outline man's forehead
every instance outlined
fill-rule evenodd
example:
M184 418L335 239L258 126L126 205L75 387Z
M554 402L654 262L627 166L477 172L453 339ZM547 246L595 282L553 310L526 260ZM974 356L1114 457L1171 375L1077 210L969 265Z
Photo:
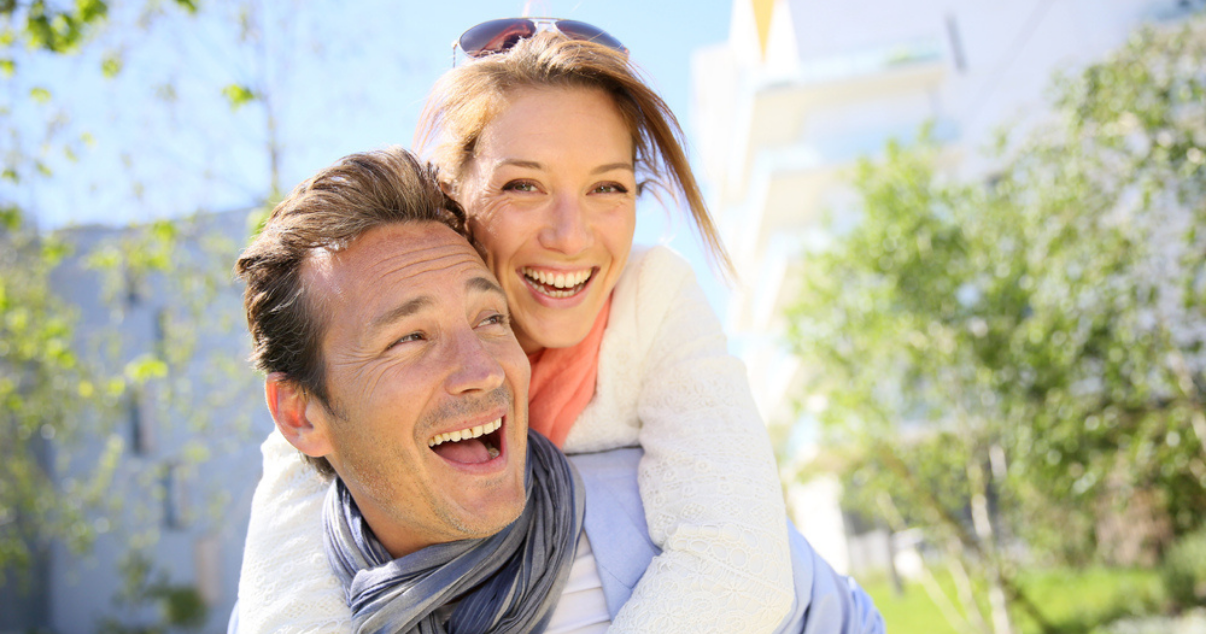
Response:
M413 223L396 223L372 229L338 250L320 250L308 257L303 274L329 298L352 295L363 298L366 293L372 296L389 291L402 291L411 284L435 282L462 285L464 279L482 277L497 285L493 277L477 252L464 237L439 222L417 222Z

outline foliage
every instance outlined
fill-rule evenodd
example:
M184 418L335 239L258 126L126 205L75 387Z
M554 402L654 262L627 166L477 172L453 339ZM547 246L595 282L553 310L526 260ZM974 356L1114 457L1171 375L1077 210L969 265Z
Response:
M146 362L110 373L91 366L80 353L75 335L76 311L51 294L51 274L71 251L64 241L39 234L18 205L0 200L0 375L0 435L4 436L0 467L0 587L6 572L18 571L30 564L33 553L55 539L62 539L77 550L86 549L107 524L95 522L88 512L102 506L123 450L122 437L106 435L104 428L88 428L117 408L129 382L145 382ZM20 54L62 55L75 52L105 21L109 5L102 0L79 0L73 3L0 1L0 65L9 79L17 70L16 57ZM26 176L45 178L54 176L44 162L28 158L13 148L5 153L3 177L14 184ZM100 451L87 455L86 477L55 482L53 475L81 465L71 465L71 449L86 437L99 442ZM53 99L49 89L35 85L27 95L32 102L43 105ZM62 122L48 123L48 137ZM191 2L176 2L187 9Z
M0 34L0 45L8 49L19 47L44 51L55 54L66 54L76 52L89 35L104 22L109 10L109 3L104 0L77 0L71 3L56 2L45 0L30 0L26 2L15 0L2 0L0 4L0 14L4 23ZM16 63L11 54L0 59L0 66L10 75L15 71ZM174 0L175 5L190 12L197 12L196 0Z
M1206 500L1206 105L1206 18L1198 16L1172 29L1144 28L1109 58L1053 86L1054 114L1030 137L1000 144L1000 169L987 183L959 180L938 169L945 157L928 136L914 149L890 143L883 158L860 162L854 178L860 215L849 229L835 225L830 244L805 263L800 300L789 312L790 342L815 369L808 399L832 444L854 448L845 480L863 512L881 516L887 499L906 523L927 527L933 540L966 558L1013 603L1040 619L1015 577L1023 557L1081 565L1097 559L1150 560L1170 538L1201 527Z
M1166 590L1171 598L1184 608L1196 605L1206 605L1206 528L1182 537L1167 553L1161 571Z
M152 457L129 442L129 429L117 427L135 398L153 394L153 398L132 403L153 420L164 437L177 428L181 440L156 451L175 472L169 477L188 479L214 455L230 454L246 437L250 413L232 405L248 402L255 383L237 351L220 351L208 358L199 354L202 339L231 331L238 323L237 297L225 265L233 259L234 243L214 232L212 222L185 219L129 228L79 255L70 255L69 242L37 236L9 209L0 242L0 433L5 437L0 460L0 570L9 576L0 585L21 584L24 574L51 542L65 541L78 555L106 536L129 540L129 546L149 552L158 538L158 525L194 525L204 531L210 518L188 510L179 518L162 517L164 496L171 494L167 472L147 463ZM102 304L114 311L109 324L92 325L87 336L75 331L76 309L52 295L52 273L66 261L93 268ZM161 605L165 624L201 624L208 614L194 589L159 581L122 591L147 590L137 602ZM130 331L124 326L130 295L160 298L156 344L143 351L116 344ZM227 491L208 490L212 508L229 504ZM222 434L213 434L214 412L224 412ZM108 618L106 628L121 628L129 619ZM128 492L129 496L113 496L113 490Z
M121 393L122 385L93 380L76 353L72 333L74 313L49 292L50 271L65 253L61 242L40 239L23 223L18 209L8 208L0 235L0 401L0 433L4 438L0 446L0 560L0 570L30 565L34 550L51 539L63 538L79 549L88 546L94 532L84 509L102 502L122 448L120 442L106 444L94 464L93 476L85 482L67 482L68 491L60 491L48 475L50 458L49 441L67 442L80 433L79 412L84 403L111 403ZM55 503L64 494L72 495L76 504L67 505Z
M172 583L166 573L154 571L154 562L147 554L135 551L124 557L120 567L125 582L115 601L119 607L132 612L149 605L156 608L160 618L152 625L130 626L119 620L111 617L101 620L99 630L103 634L165 634L173 628L196 631L204 625L208 617L208 610L203 599L194 587Z
M239 324L228 268L236 247L209 222L191 219L153 222L109 233L109 240L76 242L90 232L38 232L34 197L20 208L21 190L11 187L0 191L0 452L0 593L27 593L26 579L54 542L65 543L78 556L106 538L142 557L154 552L159 526L174 521L205 531L208 518L186 510L179 520L167 520L164 499L172 478L191 478L212 456L227 454L247 436L236 431L247 419L237 413L222 418L223 434L210 434L215 412L248 395L249 372L235 350L228 358L202 359L208 342ZM111 9L143 9L142 16L162 12L164 6L197 11L193 1L112 3L103 0L0 2L0 68L11 89L0 109L4 185L28 187L68 175L95 140L85 131L63 146L56 144L70 132L70 117L59 106L71 94L31 82L21 71L39 68L39 61L81 52L106 28ZM173 583L147 567L141 577L126 575L131 587L113 588L132 602L161 605L161 622L176 627L199 627L208 616L196 590ZM156 455L131 456L140 452L128 428L134 409L161 422L163 441ZM132 338L131 297L155 298L162 307L145 307L158 340L151 346L130 345ZM97 57L99 75L112 79L125 67L119 50ZM100 281L64 301L52 292L66 279ZM12 112L24 102L43 115L44 132ZM229 492L199 486L212 509L228 501ZM52 170L51 146L68 158L67 170ZM39 138L30 151L22 143L26 136ZM121 628L124 621L109 619L105 627ZM174 437L167 430L173 426L184 432ZM0 630L12 623L0 617ZM96 312L80 314L80 305Z
M1063 632L1090 632L1120 618L1161 612L1166 600L1157 573L1148 570L1094 567L1086 570L1076 570L1064 568L1033 570L1020 578L1021 586L1036 596L1044 596L1044 609ZM918 582L905 582L902 594L896 594L887 579L869 579L864 586L883 615L888 630L895 634L953 634L956 630L947 622ZM948 572L935 572L937 588L949 595L955 595L955 583ZM1034 624L1023 620L1018 627L1023 633L1040 631Z
M5 35L5 40L24 44L30 48L41 49L55 53L68 53L76 49L92 27L103 20L107 13L107 4L102 0L81 0L71 5L63 7L53 3L48 6L47 0L33 0L24 6L14 0L0 4L0 13L4 14L10 22L19 22L20 28L14 31L10 26Z

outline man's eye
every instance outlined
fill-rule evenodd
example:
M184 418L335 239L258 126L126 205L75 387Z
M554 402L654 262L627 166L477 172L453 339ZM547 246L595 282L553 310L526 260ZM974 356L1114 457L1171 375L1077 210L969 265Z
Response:
M486 317L481 321L481 325L494 325L509 326L509 316L502 313L495 313Z
M421 341L423 337L422 333L411 333L399 338L392 343L390 347L405 343L417 341Z

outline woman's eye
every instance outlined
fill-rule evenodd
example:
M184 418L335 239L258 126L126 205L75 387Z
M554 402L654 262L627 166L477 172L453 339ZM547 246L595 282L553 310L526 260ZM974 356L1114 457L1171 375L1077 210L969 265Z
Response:
M537 191L537 187L536 184L530 181L511 181L504 185L502 189L506 191L533 192Z
M605 183L597 186L594 190L595 193L605 194L616 193L628 193L628 188L618 183Z

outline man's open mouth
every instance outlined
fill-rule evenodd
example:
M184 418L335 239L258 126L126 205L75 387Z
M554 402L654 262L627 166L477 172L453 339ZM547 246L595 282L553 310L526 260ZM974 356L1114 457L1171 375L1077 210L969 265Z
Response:
M595 272L594 268L586 269L575 272L555 272L543 271L525 266L522 270L524 280L536 291L551 298L560 299L571 297L581 292L589 283Z
M429 447L444 459L461 464L479 464L496 458L500 455L502 418L501 417L491 422L437 435L428 440Z

